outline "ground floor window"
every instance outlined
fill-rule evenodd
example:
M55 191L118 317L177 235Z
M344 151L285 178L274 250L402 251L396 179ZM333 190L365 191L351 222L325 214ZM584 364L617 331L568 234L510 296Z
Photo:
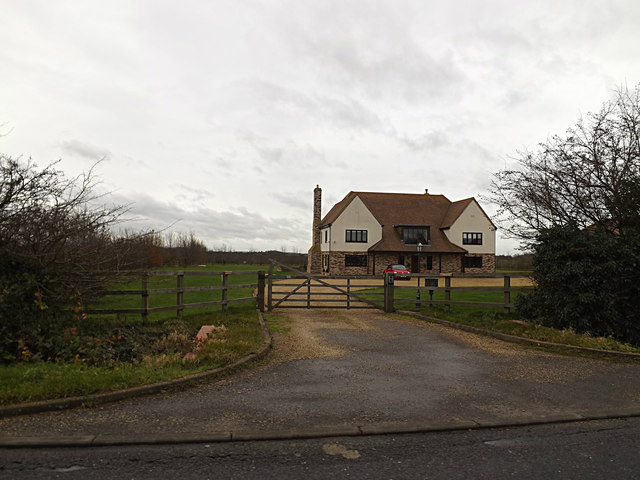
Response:
M345 265L346 267L367 266L367 255L345 255Z
M482 266L482 257L480 256L464 256L463 259L463 267L466 268L481 268Z

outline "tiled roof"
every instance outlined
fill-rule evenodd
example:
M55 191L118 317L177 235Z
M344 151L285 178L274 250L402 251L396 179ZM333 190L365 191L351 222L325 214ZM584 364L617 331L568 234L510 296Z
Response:
M393 225L421 225L430 226L431 242L421 250L425 253L466 253L465 249L451 243L441 229L449 227L473 199L468 199L453 203L442 195L416 194L380 193L370 192L351 192L332 208L323 219L321 225L327 225L333 223L357 195L382 226L382 240L369 249L373 251L397 251L416 252L416 245L405 245L401 238L401 231Z

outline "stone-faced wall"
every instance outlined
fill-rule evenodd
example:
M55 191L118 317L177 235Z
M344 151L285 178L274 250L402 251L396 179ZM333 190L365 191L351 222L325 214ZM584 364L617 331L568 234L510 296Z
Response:
M441 273L462 273L462 254L441 254Z
M385 268L390 264L397 264L400 253L396 252L383 252L369 253L365 251L347 252L334 252L327 253L329 260L329 275L382 275ZM465 268L463 273L463 255L459 254L447 253L439 254L431 254L432 260L432 268L427 270L428 254L420 254L420 273L427 274L452 273L456 274L465 273L495 273L495 254L480 254L468 256L482 256L484 265L480 268ZM322 256L320 250L313 247L309 250L308 273L319 275L325 273L322 267ZM346 267L345 262L345 255L368 255L367 266L355 267ZM404 253L406 265L411 271L411 254Z
M322 266L321 264L322 260L321 249L319 244L311 247L308 252L307 273L314 275L320 275L322 272Z
M329 260L330 266L329 275L352 275L354 276L371 275L370 271L372 258L365 250L360 252L331 252ZM363 255L368 256L367 266L359 266L355 267L351 266L347 267L345 264L345 255Z
M383 275L384 269L390 264L396 264L398 261L398 253L382 252L380 253L375 253L375 271L371 273L374 275ZM373 262L373 260L370 261Z
M425 274L454 273L462 273L462 255L458 254L442 254L436 253L434 254L420 254L420 273ZM399 252L383 252L375 254L375 271L374 275L382 275L385 268L390 264L397 264L400 254ZM405 260L405 266L411 271L411 262L413 254L403 253ZM428 258L430 255L432 258L432 268L427 270Z

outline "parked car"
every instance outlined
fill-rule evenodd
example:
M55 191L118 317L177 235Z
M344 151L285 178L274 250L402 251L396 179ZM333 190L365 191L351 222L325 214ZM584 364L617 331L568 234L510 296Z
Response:
M407 268L403 265L399 264L392 264L387 267L384 271L385 274L389 273L393 273L394 280L410 280L411 278L410 273Z

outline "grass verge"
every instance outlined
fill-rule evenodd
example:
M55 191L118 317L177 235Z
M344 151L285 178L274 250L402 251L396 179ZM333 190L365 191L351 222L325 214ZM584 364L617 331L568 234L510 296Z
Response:
M262 331L255 309L251 304L231 307L225 312L210 312L205 314L185 315L183 322L174 321L164 325L156 323L154 327L160 335L145 334L151 347L148 353L138 357L137 361L130 363L119 363L109 366L91 366L80 362L69 364L46 362L27 362L11 365L0 365L0 405L4 405L102 393L178 378L202 371L228 365L259 349L263 340ZM225 327L218 330L215 337L202 346L194 360L187 362L182 361L186 345L191 349L192 342L184 342L196 334L201 325L213 325Z
M559 330L527 322L514 310L506 314L501 307L454 305L449 309L442 305L427 306L423 303L419 308L415 306L416 291L411 289L396 289L395 298L401 300L395 305L398 310L414 311L423 315L505 334L517 336L528 339L605 351L632 353L640 353L640 347L619 342L611 338L603 337L596 337L586 334L580 334L570 330ZM465 302L482 302L503 303L503 291L483 291L481 286L476 290L452 290L451 300ZM519 295L526 294L532 287L519 287L512 290L511 302ZM444 291L435 289L432 300L444 300ZM429 292L422 291L422 302L429 299Z

